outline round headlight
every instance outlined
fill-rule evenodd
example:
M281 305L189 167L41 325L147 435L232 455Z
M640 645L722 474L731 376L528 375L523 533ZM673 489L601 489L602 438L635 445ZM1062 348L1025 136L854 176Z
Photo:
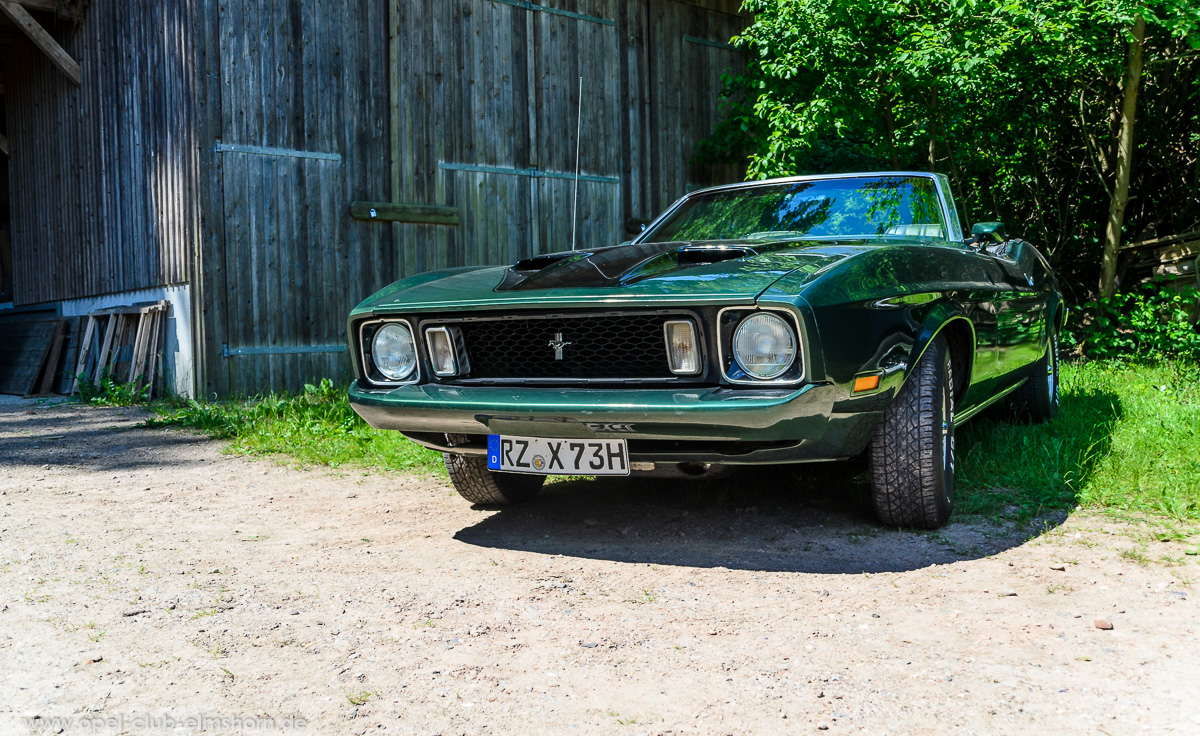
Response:
M783 374L793 363L796 352L796 335L786 321L777 315L765 312L759 312L743 320L736 329L733 338L733 354L739 365L754 378L771 379Z
M372 357L377 370L386 378L393 381L401 381L412 375L417 366L417 356L415 344L410 328L405 323L391 323L382 327L376 332L372 342Z

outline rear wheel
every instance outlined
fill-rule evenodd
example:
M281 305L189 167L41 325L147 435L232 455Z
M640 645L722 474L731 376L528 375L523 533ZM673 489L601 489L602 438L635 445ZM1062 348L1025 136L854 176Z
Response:
M462 497L474 504L487 505L509 505L526 502L537 496L545 480L545 476L494 472L488 469L486 457L462 455L445 451L444 462L455 489ZM448 434L450 445L465 443L468 438Z
M932 529L940 527L948 520L953 508L954 482L954 424L953 420L954 380L949 352L945 340L939 336L931 343L915 369L885 413L873 436L869 450L872 500L877 517L884 524L900 527Z
M1026 382L1010 396L1009 407L1015 418L1039 423L1047 421L1055 417L1059 408L1059 372L1057 332L1052 330L1049 337L1047 351L1041 359L1029 367Z

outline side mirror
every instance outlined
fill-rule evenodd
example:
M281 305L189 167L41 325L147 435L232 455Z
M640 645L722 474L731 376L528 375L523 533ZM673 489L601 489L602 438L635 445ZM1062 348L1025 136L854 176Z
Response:
M971 240L976 243L999 243L1008 240L1008 238L1004 224L1000 222L984 222L973 225L972 230L972 236Z

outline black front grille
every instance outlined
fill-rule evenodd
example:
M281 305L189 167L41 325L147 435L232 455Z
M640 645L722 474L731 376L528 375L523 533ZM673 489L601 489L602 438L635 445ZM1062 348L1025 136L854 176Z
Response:
M669 317L661 315L596 315L591 316L518 319L464 322L460 324L470 367L469 379L590 379L603 380L673 378L667 362L663 325ZM556 342L562 342L561 351L556 351Z

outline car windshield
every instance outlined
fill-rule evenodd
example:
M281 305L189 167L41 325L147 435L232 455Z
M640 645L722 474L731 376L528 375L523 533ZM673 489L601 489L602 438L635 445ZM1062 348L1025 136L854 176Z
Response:
M915 176L865 176L779 183L700 194L689 198L664 221L652 230L642 242L654 242L807 238L875 238L883 235L945 239L946 231L933 179Z

